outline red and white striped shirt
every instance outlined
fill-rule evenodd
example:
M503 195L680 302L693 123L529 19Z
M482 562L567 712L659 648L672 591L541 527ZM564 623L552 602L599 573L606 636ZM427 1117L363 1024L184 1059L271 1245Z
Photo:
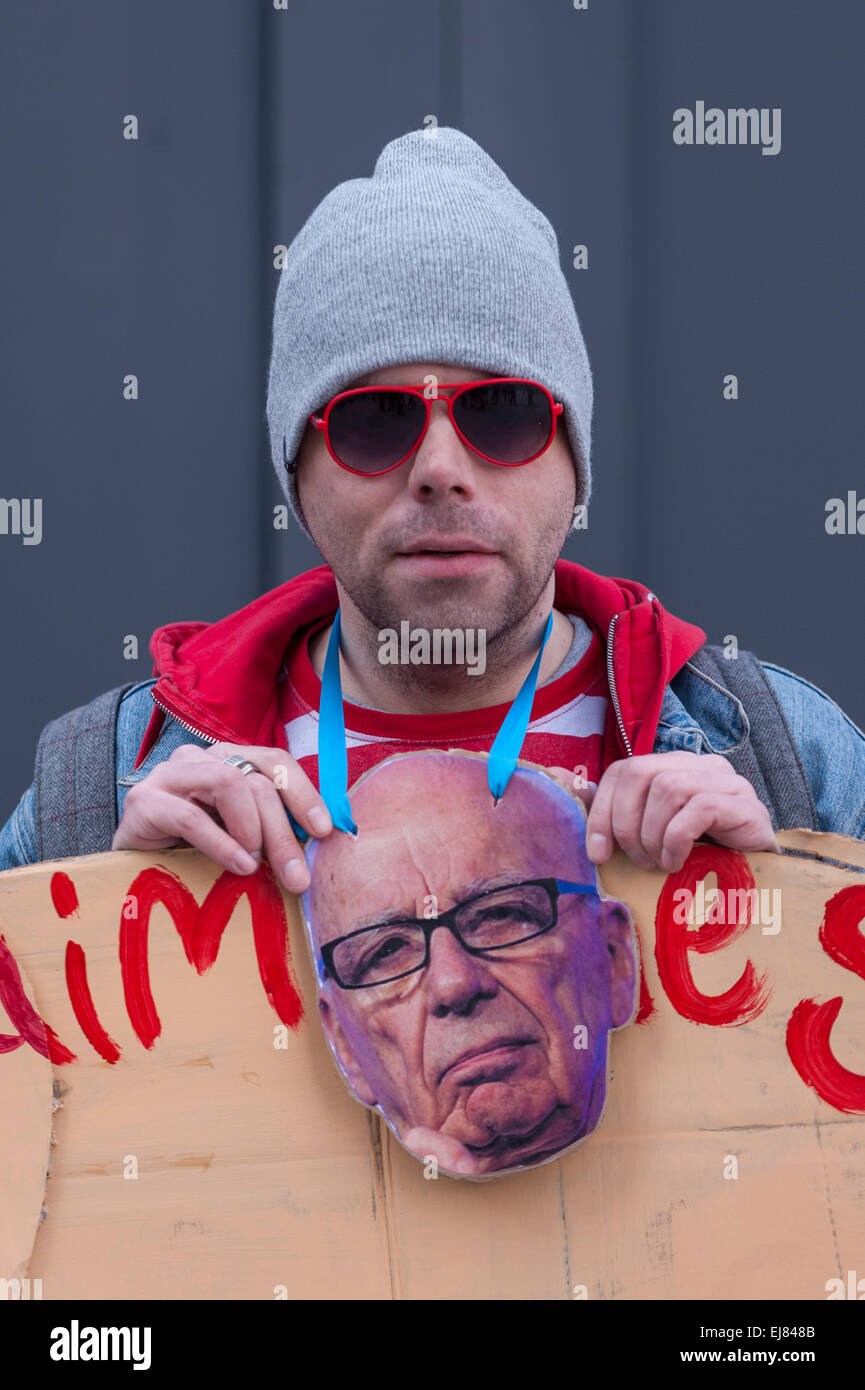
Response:
M582 768L585 780L596 785L604 768L619 755L609 729L611 711L602 644L593 630L587 648L576 663L538 688L520 757L545 767ZM365 771L394 754L429 748L489 751L510 705L503 704L456 712L418 715L386 712L344 702L349 786ZM328 618L299 630L288 647L278 689L279 712L285 727L288 751L318 787L317 752L318 748L320 683L309 656L309 640L329 624ZM581 624L574 642L586 633Z

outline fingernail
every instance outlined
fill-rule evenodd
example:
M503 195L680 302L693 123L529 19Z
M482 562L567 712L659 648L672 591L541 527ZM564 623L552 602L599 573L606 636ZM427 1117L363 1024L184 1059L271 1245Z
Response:
M240 850L236 855L233 862L234 862L235 871L242 874L248 874L254 872L258 867L258 861L249 853L244 850Z
M309 822L313 831L323 835L329 833L332 828L332 823L331 818L326 809L320 806L314 806L309 813Z
M608 846L607 837L602 834L595 832L589 838L587 848L589 856L593 861L597 861L607 854Z
M289 891L298 892L306 888L308 881L308 872L304 861L298 858L292 858L285 864L283 877Z

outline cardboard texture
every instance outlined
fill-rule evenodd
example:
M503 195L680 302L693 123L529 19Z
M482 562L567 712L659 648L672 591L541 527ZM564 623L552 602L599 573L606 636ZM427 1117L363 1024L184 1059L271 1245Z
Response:
M6 970L0 1034L29 1039L0 1054L0 1235L1 1277L42 1279L42 1298L410 1299L827 1298L827 1281L865 1270L865 952L865 844L797 830L778 835L788 853L743 855L699 845L691 856L711 890L715 872L750 871L766 912L745 928L681 926L672 922L672 879L638 870L619 852L600 873L603 891L628 903L638 929L644 970L642 1021L611 1036L607 1108L597 1133L565 1158L485 1184L428 1176L379 1119L348 1096L316 1016L312 966L296 900L279 893L265 864L252 881L226 874L195 851L115 852L0 873L0 929L22 985L56 1040L25 1019ZM61 1095L44 1198L47 1215L39 1225L52 1119L52 1072ZM803 1001L841 1000L835 1021ZM750 1016L737 1024L699 1021L738 1013Z
M0 1159L0 1279L26 1281L35 1232L42 1217L46 1175L50 1162L54 1080L43 1027L33 1018L29 1037L41 1047L41 1051L23 1041L17 1027L6 1026L7 1014L0 1001ZM0 937L0 989L5 997L14 984L15 969ZM18 968L19 987L27 1001L33 1005L33 991ZM11 1290L13 1297L28 1292L19 1285Z

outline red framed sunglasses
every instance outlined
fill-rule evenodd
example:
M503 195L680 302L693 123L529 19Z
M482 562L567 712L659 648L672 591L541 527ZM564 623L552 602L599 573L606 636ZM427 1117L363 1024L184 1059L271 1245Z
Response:
M540 382L517 377L501 377L437 385L434 396L422 385L392 384L351 388L332 397L321 414L311 413L308 422L323 433L330 456L344 469L363 476L380 475L400 466L418 447L428 429L433 401L444 400L455 432L473 452L490 463L508 467L525 465L538 457L552 444L558 417L564 408Z

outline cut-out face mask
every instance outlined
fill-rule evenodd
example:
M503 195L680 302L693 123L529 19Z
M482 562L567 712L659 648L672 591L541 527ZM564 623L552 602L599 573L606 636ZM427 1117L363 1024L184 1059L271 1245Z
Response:
M609 1034L634 1017L639 967L634 929L626 906L599 893L595 868L585 854L585 817L582 806L544 770L521 764L509 773L506 791L497 803L491 794L487 756L431 750L394 756L371 769L351 787L351 811L358 835L338 831L306 846L312 882L302 902L317 973L321 1022L336 1061L355 1098L378 1111L410 1153L452 1175L486 1178L554 1159L589 1137L601 1120L606 1095Z
M431 750L393 756L359 777L348 800L345 734L339 667L340 613L336 612L322 674L318 760L320 789L336 827L331 835L306 847L312 883L303 898L304 919L316 967L320 1016L334 1057L355 1098L380 1113L409 1152L450 1174L481 1179L550 1161L586 1139L600 1122L606 1096L609 1033L633 1019L638 972L636 938L626 906L602 896L585 848L585 818L581 804L540 767L517 765L553 615L549 615L537 656L487 755Z

